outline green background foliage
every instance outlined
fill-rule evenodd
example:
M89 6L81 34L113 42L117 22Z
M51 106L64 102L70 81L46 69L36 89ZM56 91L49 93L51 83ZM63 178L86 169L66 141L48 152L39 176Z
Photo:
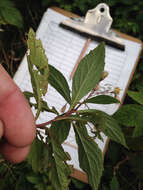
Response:
M105 156L104 165L104 171L99 189L102 190L110 190L117 189L128 190L143 189L143 152L142 105L143 100L142 96L143 90L143 54L142 54L136 71L131 84L130 89L124 101L125 107L123 106L114 116L119 122L124 132L129 150L125 149L123 146L111 141L107 152ZM96 1L88 0L81 0L83 1L75 0L32 0L26 1L28 0L4 0L0 2L0 29L4 31L0 31L0 61L11 76L13 76L19 65L26 51L27 46L25 41L29 28L31 27L36 30L44 12L49 6L57 6L73 12L83 16L87 10L92 8L104 1L94 0ZM16 189L25 190L23 189L53 190L45 172L42 176L38 173L33 173L31 165L26 162L18 165L13 165L6 162L0 167L0 185L1 189ZM113 25L112 27L118 30L143 40L143 0L131 0L127 1L123 0L105 0L104 2L110 5L111 15L114 19ZM70 190L82 189L82 190L91 188L89 186L73 179L70 184ZM10 17L12 13L13 17Z

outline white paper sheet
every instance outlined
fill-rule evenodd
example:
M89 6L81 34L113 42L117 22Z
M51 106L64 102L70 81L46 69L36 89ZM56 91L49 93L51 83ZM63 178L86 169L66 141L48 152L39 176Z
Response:
M37 38L40 38L43 44L49 63L55 67L63 73L68 82L71 88L71 80L69 80L70 75L74 66L87 39L76 34L59 27L59 23L65 19L66 17L50 9L48 9L45 13L38 28L37 33ZM119 87L121 88L121 92L118 98L122 99L124 93L130 77L131 73L133 69L141 48L141 44L131 41L123 39L125 46L125 52L109 46L106 46L105 71L109 71L109 76L100 84L104 87L106 83L108 86ZM14 78L15 81L21 89L23 91L32 91L30 82L30 78L28 70L26 57L25 56ZM81 170L79 166L75 139L74 138L74 132L72 128L68 138L65 145L63 145L66 151L70 153L72 159L70 163L74 165L75 168ZM65 101L56 91L56 90L49 86L45 99L48 103L49 107L55 106L57 110L61 109L65 103ZM119 105L114 104L110 105L91 105L91 108L103 110L109 114L112 114L118 109ZM52 119L55 115L44 112L40 116L37 123L42 123ZM104 143L97 139L96 141L103 152L107 138L103 134ZM89 46L86 53L95 48L99 44L93 40ZM72 146L67 145L70 143Z

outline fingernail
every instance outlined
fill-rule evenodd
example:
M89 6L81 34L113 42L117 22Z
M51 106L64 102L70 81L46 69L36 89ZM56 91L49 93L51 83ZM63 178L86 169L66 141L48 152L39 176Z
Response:
M4 131L3 123L0 119L0 140L3 135Z

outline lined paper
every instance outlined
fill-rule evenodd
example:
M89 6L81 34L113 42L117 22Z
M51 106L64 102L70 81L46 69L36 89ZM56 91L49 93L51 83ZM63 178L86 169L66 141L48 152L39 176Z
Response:
M46 54L48 58L48 62L62 72L69 84L71 89L71 85L70 75L78 58L87 39L77 34L59 27L60 22L67 18L61 14L56 12L52 9L48 9L45 13L42 19L36 34L37 34L37 38L41 39ZM134 67L135 63L141 49L141 44L131 41L124 39L125 47L125 51L119 50L106 45L105 69L109 74L105 80L101 82L101 90L108 88L121 87L121 92L119 96L120 100L122 99L132 71ZM33 91L30 83L30 78L28 70L26 57L25 56L14 78L15 81L22 91ZM76 146L73 129L71 129L68 139L63 146L70 154L72 159L70 163L74 165L75 168L81 170L79 166L78 160L78 156ZM61 95L57 93L55 89L53 89L49 84L48 92L44 98L48 103L49 107L53 106L60 111L64 104L65 106L65 101ZM109 114L113 114L118 108L120 106L116 104L106 105L92 105L91 103L90 108L102 110ZM55 115L51 113L43 112L40 116L37 123L42 123L52 119ZM104 142L103 142L98 139L96 141L103 152L107 138L103 134ZM91 42L86 52L86 55L91 50L98 46L98 42L92 41Z

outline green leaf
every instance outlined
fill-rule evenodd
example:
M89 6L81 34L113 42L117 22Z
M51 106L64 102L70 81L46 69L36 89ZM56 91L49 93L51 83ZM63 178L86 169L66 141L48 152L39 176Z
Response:
M55 115L59 115L59 113L53 105L51 111L51 112L57 114Z
M143 105L143 93L141 92L128 91L127 94L134 100L138 103L142 105Z
M28 91L24 91L23 93L26 98L27 99L31 99L29 98L34 97L34 94Z
M53 106L52 109L50 109L47 103L47 102L42 100L41 105L41 111L44 112L44 111L54 113L57 115L58 115L58 112Z
M74 75L72 85L72 101L71 108L73 108L80 100L83 97L90 91L94 88L95 88L97 83L98 83L101 78L101 77L104 67L105 61L104 63L105 53L104 43L101 43L98 47L91 51L90 52L89 54L82 59Z
M77 114L78 115L73 115L66 117L67 120L72 121L78 121L85 124L88 122L88 119L85 118L80 116Z
M93 190L97 190L99 184L103 169L103 158L102 153L98 146L94 140L90 138L88 134L85 126L80 123L76 123L75 125L74 123L74 129L76 137L76 141L78 145L78 151L80 167L87 173L88 177L88 181L91 186Z
M67 82L65 78L62 73L55 68L51 65L49 65L50 74L49 77L49 81L50 85L54 87L64 98L69 104L71 103L70 90Z
M106 112L97 111L96 115L99 120L97 123L99 124L99 128L103 131L103 133L111 139L121 144L127 148L127 147L123 133L120 127L115 119L111 116L105 113Z
M5 25L7 24L5 20L3 19L1 15L0 16L0 24Z
M131 104L127 105L122 106L114 115L113 115L116 120L118 120L119 123L126 126L131 127L137 127L134 130L133 136L135 137L142 136L143 136L143 107L139 105Z
M36 35L34 31L31 29L30 28L28 35L28 39L27 41L28 47L30 51L30 55L27 56L31 65L33 70L37 75L40 87L40 89L42 93L42 95L45 95L46 91L47 93L48 81L47 82L49 74L48 60L42 45L42 43L41 41L36 39Z
M127 148L127 147L123 133L120 127L117 122L113 117L109 115L104 112L97 110L91 109L87 109L89 110L83 110L83 115L86 115L88 117L89 121L95 125L98 125L98 129L100 130L107 136L113 140L121 144ZM78 111L81 113L82 113L82 111Z
M40 183L35 185L36 190L45 190L46 189L46 185L44 183Z
M40 111L43 112L44 112L44 111L53 113L57 115L59 115L59 114L55 107L49 108L48 104L46 104L48 103L42 100L41 103L41 107ZM30 106L33 107L31 106L35 107L36 110L37 108L37 104L32 103L29 101Z
M101 104L107 104L120 103L119 100L118 100L115 98L111 96L105 95L100 95L95 97L94 97L87 100L86 103L90 103Z
M32 168L34 172L38 172L39 170L39 166L41 162L42 153L43 149L43 143L39 140L36 138L33 142L31 146L30 152L28 156L28 161L32 166Z
M19 172L17 173L19 173L18 176L18 180L16 184L15 183L13 188L16 190L26 190L24 189L28 190L31 190L33 185L27 181L26 176L25 175L27 174L24 174L23 170ZM3 189L1 186L1 190ZM17 169L17 168L18 167L14 168ZM8 186L10 185L8 184L7 184Z
M34 173L30 174L32 175L29 175L26 177L28 181L32 183L33 184L39 184L41 181L41 177L38 175Z
M74 178L71 179L71 180L75 187L75 188L80 189L84 189L86 185L86 184Z
M143 116L142 118L143 112L143 107L139 105L133 104L127 104L129 105L124 105L112 116L117 120L118 120L119 123L123 125L128 126L130 127L135 126L138 121L142 120Z
M51 168L49 172L49 178L51 182L55 189L62 190L66 190L70 189L68 188L70 180L68 178L71 172L71 170L69 166L67 165L66 161L69 160L70 160L69 155L66 153L64 151L61 145L58 143L52 138L51 144L52 143L53 154L53 158L51 164Z
M30 98L34 97L34 94L28 91L24 91L23 93L26 99L27 99L29 103L30 105Z
M110 184L110 189L113 190L120 190L119 182L118 181L116 177L117 176L113 176L113 177Z
M142 121L141 121L137 123L133 133L133 137L138 137L143 136L143 118Z
M59 121L57 121L53 123L50 129L52 133L52 137L53 135L54 137L58 143L62 144L67 138L68 135L70 130L70 122L65 120L61 121L63 120Z
M135 127L133 135L135 137L143 136L143 107L139 105L133 104L128 104L130 105L125 105L120 108L113 116L121 125L124 125L130 127Z
M17 8L15 6L13 2L14 1L8 0L3 0L5 1L1 1L0 4L0 16L2 19L4 23L10 24L19 27L17 28L22 28L23 26L23 20L21 14Z
M48 62L44 49L43 49L41 41L36 39L36 35L34 31L31 28L29 31L28 37L28 41L27 41L30 54L28 55L27 56L29 72L30 72L31 80L34 96L36 100L37 104L37 108L36 119L37 119L39 115L41 110L41 106L42 96L46 94L48 85L48 77L49 73Z
M48 190L49 189L48 186L49 186L48 183L49 182L48 175L45 175L45 173L42 173L42 175L39 173L31 173L30 175L26 176L27 180L31 183L35 185L34 186L35 188L33 189L42 190ZM52 190L52 186L51 189ZM31 188L29 189L31 190Z
M49 163L51 159L50 154L51 156L51 151L50 147L47 147L43 142L36 138L33 142L31 146L30 152L28 156L28 163L31 164L33 171L36 172L44 171L48 168L49 164Z

